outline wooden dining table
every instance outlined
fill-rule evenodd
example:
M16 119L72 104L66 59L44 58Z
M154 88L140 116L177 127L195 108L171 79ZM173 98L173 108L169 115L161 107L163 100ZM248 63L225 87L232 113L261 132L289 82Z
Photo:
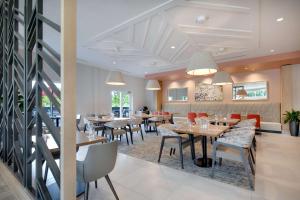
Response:
M227 126L222 126L209 124L207 128L201 128L200 125L188 125L187 123L184 123L180 124L163 124L159 126L163 128L169 129L179 134L188 134L191 142L191 152L192 158L194 161L195 165L205 168L213 166L212 165L212 159L208 157L207 152L207 137L217 138L218 137L225 132L231 127ZM202 153L202 157L196 159L195 150L195 145L194 138L198 136L201 136Z

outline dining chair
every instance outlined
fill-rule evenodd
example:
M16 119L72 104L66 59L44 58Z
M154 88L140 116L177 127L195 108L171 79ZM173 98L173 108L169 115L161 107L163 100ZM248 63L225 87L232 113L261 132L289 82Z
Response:
M252 160L251 154L250 152L253 142L252 142L255 135L255 130L248 128L243 128L239 130L234 130L235 133L228 133L217 139L213 144L213 148L212 157L213 159L212 164L211 177L214 177L215 168L215 163L218 157L219 159L219 165L221 165L223 159L234 160L232 161L242 162L244 166L247 175L250 188L252 189L254 188L252 176L250 175L249 165L253 175L255 175L254 164Z
M85 183L84 200L88 200L89 194L89 186L90 182L95 182L95 186L97 187L97 180L104 177L109 185L116 199L118 200L119 198L108 175L114 168L116 162L117 154L117 144L114 140L114 142L102 144L98 144L90 145L87 152L85 159L82 161L77 161L77 180Z
M198 112L198 117L208 117L208 114L204 112L200 112L199 114Z
M133 143L133 133L135 132L139 133L137 132L140 132L142 140L144 141L142 126L143 120L142 118L131 118L129 121L129 129L131 140L132 145Z
M197 116L198 115L194 112L189 112L187 117L189 118L187 119L193 123L195 123L195 119Z
M248 114L247 117L247 119L255 119L256 121L256 126L255 124L256 128L256 132L257 134L261 134L259 131L261 127L260 122L261 122L261 118L259 114Z
M156 132L157 136L158 134L158 128L157 130L158 125L162 124L164 121L164 120L163 116L155 116L157 117L152 117L148 119L148 127L150 127L150 131L151 131L151 127L153 127L155 132Z
M165 145L168 145L170 148L170 156L173 154L175 154L175 151L176 147L179 147L179 151L181 164L181 168L184 169L183 158L183 149L189 146L190 145L190 141L187 134L179 134L169 129L161 127L158 127L158 130L160 134L162 137L160 149L159 154L158 163L160 162L163 149ZM175 125L169 125L172 126L177 126ZM165 143L167 139L167 141L169 142Z
M121 141L123 135L127 136L126 137L127 143L129 146L129 142L127 132L128 128L127 130L128 121L126 120L113 120L113 121L105 123L104 126L104 130L102 134L103 137L105 132L106 135L110 135L112 137L110 138L112 141L114 140L116 136L120 136L119 137Z
M230 116L231 119L237 119L241 120L241 114L232 113Z

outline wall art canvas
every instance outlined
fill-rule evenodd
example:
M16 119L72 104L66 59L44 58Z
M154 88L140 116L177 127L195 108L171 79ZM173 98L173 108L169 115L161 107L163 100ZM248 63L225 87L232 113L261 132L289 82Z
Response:
M223 87L221 86L214 85L202 83L203 82L197 82L196 80L195 85L195 100L196 102L203 101L222 101L223 99Z

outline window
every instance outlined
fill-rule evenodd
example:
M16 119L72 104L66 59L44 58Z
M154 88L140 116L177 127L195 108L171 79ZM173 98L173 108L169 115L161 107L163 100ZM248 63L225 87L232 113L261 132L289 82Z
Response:
M131 92L127 91L128 92L120 91L113 91L111 92L112 100L112 113L113 113L115 117L129 117L129 113L131 112L132 102L132 97Z
M188 99L188 88L170 88L172 89L168 89L168 101L187 101Z

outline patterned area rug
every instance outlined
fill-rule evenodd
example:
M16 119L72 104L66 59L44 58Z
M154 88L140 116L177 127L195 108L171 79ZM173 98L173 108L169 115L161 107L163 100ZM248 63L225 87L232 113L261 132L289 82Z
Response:
M134 144L127 145L125 137L123 137L122 141L119 145L119 152L134 157L155 163L157 163L159 152L161 140L161 136L157 136L156 133L149 133L144 135L144 141L141 140L140 134L134 134ZM222 165L216 167L214 180L220 181L229 184L247 189L249 189L248 179L243 166L242 163L225 160L223 158ZM208 178L212 178L210 176L211 168L201 168L194 165L191 157L190 148L188 147L184 149L184 169L181 169L178 148L176 150L175 155L169 156L170 149L165 142L165 146L162 155L161 159L160 164L179 170L180 170L200 176ZM202 151L200 142L195 143L196 153L196 157L200 157ZM208 144L208 155L211 155L211 146L212 145Z

